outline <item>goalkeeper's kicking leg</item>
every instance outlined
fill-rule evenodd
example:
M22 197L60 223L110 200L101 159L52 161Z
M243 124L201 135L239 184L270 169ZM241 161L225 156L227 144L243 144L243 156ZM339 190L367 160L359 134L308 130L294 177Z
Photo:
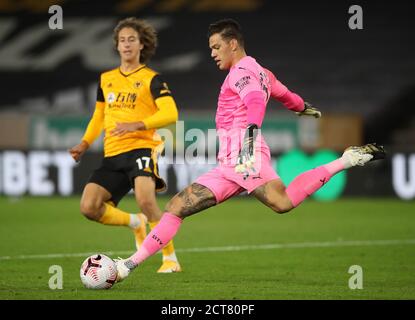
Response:
M154 229L157 225L162 215L162 212L157 204L155 190L155 181L150 177L135 177L135 195L138 205L146 216L151 229ZM162 252L163 260L162 266L158 269L158 273L168 273L179 272L181 271L181 267L176 256L173 241L169 241L163 248ZM136 246L138 250L141 247L146 236L146 231L139 235L141 237L136 236Z
M157 226L149 233L136 253L127 259L115 259L118 273L117 282L121 281L127 277L129 273L145 260L166 246L173 238L179 229L184 218L213 206L217 203L215 195L207 188L197 183L194 183L172 198L166 206L166 211Z

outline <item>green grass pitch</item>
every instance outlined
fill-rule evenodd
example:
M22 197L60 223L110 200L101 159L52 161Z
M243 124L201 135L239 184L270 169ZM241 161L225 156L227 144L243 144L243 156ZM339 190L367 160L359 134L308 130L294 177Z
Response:
M108 290L93 291L83 288L79 276L79 268L87 253L97 252L125 257L134 250L133 234L128 228L104 226L87 220L79 214L79 197L65 198L29 198L12 199L1 197L0 205L0 299L137 299L141 300L194 299L415 299L415 203L389 199L345 199L332 202L317 202L309 200L289 214L277 215L253 198L243 197L235 199L186 219L175 239L176 252L185 271L175 274L156 274L162 257L158 254L150 258L125 281ZM63 289L51 290L48 285L50 277L49 267L57 264L63 269ZM354 275L347 272L352 265L361 265L363 273L363 289L349 289L349 279ZM120 208L135 212L136 205L133 198L129 197L120 203ZM168 198L160 198L160 205L164 206Z

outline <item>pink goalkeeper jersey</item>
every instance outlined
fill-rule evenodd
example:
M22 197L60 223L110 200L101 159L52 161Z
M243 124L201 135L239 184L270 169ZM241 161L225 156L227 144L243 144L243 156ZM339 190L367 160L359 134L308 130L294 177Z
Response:
M222 85L218 100L218 105L216 115L216 127L219 140L219 147L218 160L221 165L229 165L234 166L241 146L247 125L247 107L242 100L249 93L255 91L262 92L262 96L266 105L271 95L276 98L283 96L289 90L282 83L278 81L270 71L260 66L253 57L247 56L239 61L236 65L232 67ZM262 135L258 134L256 142L256 150L269 154L269 149Z

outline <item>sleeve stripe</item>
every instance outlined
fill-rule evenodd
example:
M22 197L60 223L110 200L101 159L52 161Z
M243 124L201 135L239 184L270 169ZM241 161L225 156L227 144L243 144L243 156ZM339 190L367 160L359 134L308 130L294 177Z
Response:
M100 77L97 90L97 96L96 101L103 102L105 102L105 100L103 92L101 86L101 77Z

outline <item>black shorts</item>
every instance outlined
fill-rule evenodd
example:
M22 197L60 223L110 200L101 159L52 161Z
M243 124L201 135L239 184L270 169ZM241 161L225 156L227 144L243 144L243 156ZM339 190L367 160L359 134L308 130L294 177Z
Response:
M157 192L165 190L166 184L163 179L159 177L156 155L149 147L144 149L136 149L111 157L104 157L101 166L92 173L87 183L95 183L106 189L112 196L111 200L117 206L119 202L134 186L134 179L138 176L149 176L154 178Z

